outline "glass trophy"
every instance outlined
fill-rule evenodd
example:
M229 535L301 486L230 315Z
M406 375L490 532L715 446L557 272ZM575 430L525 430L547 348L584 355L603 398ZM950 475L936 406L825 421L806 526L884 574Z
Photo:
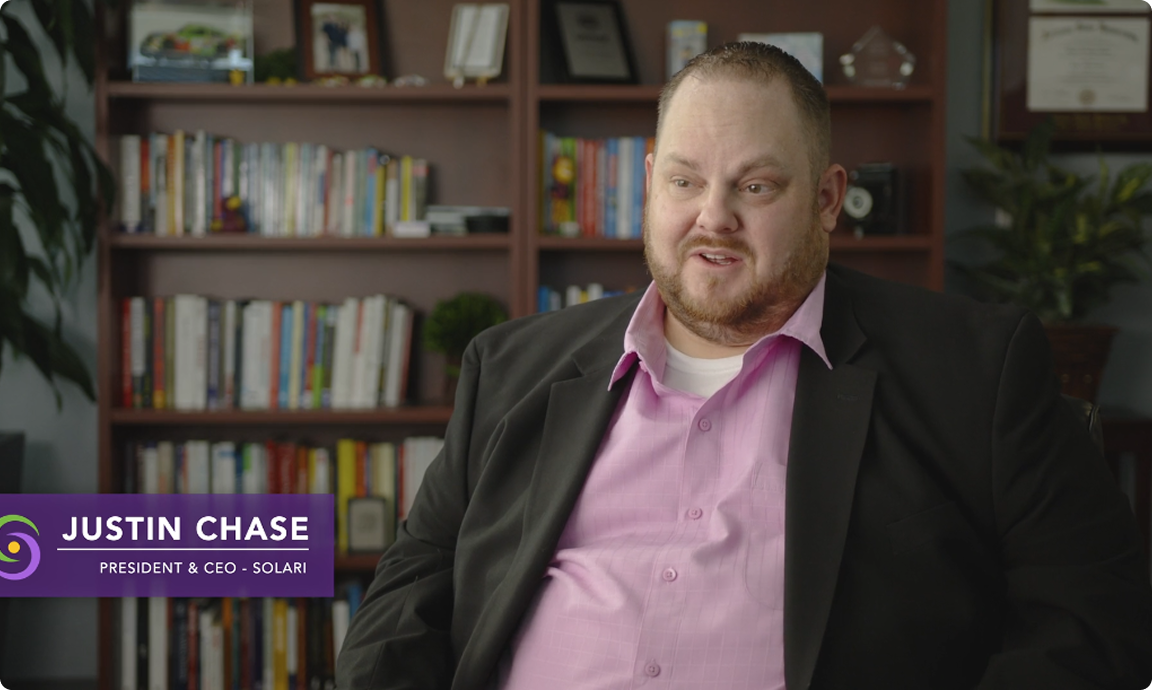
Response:
M877 26L873 26L855 43L850 51L839 58L845 75L850 83L858 86L902 89L906 87L916 64L915 56L901 43L893 39Z

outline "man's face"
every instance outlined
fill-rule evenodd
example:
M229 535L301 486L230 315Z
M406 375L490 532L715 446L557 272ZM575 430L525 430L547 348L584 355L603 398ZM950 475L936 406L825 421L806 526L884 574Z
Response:
M691 331L711 342L727 345L745 345L783 325L818 280L827 262L828 233L834 228L843 192L833 165L815 185L807 138L787 83L780 79L766 86L748 81L724 79L712 81L689 78L681 84L666 110L656 150L646 161L649 196L644 222L645 257L670 314Z

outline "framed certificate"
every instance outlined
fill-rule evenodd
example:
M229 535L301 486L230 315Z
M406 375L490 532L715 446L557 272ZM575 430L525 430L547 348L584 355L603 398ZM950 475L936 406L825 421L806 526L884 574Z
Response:
M1099 0L1088 4L1079 0L987 0L986 55L985 137L1001 142L1024 141L1030 128L1051 116L1058 127L1053 137L1054 148L1066 150L1107 149L1152 149L1152 72L1149 45L1151 12L1142 0L1134 5L1124 0Z
M570 1L562 0L554 3L555 29L562 51L561 63L564 81L572 82L605 83L636 83L636 72L619 3L612 0L592 0Z

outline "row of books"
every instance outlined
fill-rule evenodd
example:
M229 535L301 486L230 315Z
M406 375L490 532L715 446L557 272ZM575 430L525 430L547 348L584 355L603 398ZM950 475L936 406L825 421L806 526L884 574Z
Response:
M597 139L558 136L543 130L540 136L541 166L541 226L543 234L626 239L640 239L646 190L645 179L645 156L653 151L655 139L651 137L624 137Z
M122 300L121 365L121 405L126 408L187 410L360 409L399 405L406 400L414 315L412 309L397 298L381 295L347 299L341 304L296 301L250 300L222 300L196 295L178 295L170 297L133 297Z
M332 690L335 686L335 663L351 620L363 597L363 589L357 582L339 588L340 596L331 599L237 598L122 598L119 603L117 665L117 685L120 690Z
M123 487L124 493L213 493L217 494L314 493L333 493L336 498L336 550L342 554L349 550L348 506L351 498L382 497L387 505L385 532L388 545L395 539L395 526L406 517L428 467L443 447L443 438L420 436L406 438L400 443L341 439L332 447L288 441L271 440L248 442L192 440L182 441L128 441L125 448Z
M324 145L304 142L244 142L199 130L191 134L178 130L170 134L124 135L119 138L119 225L123 232L175 236L202 236L215 232L247 232L269 237L378 236L392 234L401 223L423 219L427 193L428 161L406 155L395 156L372 147L341 151Z
M566 307L612 296L623 294L632 290L616 290L606 291L600 283L591 283L584 287L577 285L570 285L562 292L545 285L539 286L537 296L537 312L556 311Z

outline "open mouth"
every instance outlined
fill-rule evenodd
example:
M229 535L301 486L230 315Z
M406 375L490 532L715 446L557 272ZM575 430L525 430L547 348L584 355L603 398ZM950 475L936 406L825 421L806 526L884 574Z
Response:
M739 260L734 257L728 255L704 252L696 255L700 258L713 265L720 266L727 266L735 263Z

